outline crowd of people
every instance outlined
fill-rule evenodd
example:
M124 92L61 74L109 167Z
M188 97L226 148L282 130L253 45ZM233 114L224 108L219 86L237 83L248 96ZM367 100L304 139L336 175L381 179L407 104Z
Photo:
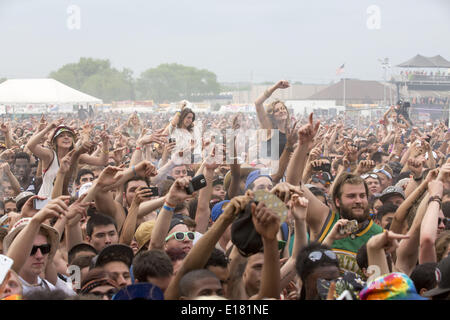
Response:
M450 133L447 121L438 121L426 126L411 121L403 102L391 107L382 117L358 128L344 117L320 118L291 114L283 101L270 99L274 91L287 89L291 84L282 80L270 87L255 101L255 114L197 114L183 101L177 114L97 113L90 109L82 121L74 114L50 114L40 117L4 118L1 124L0 165L1 174L0 197L0 258L12 261L0 283L0 299L9 300L111 300L138 299L161 300L224 299L237 300L333 300L338 299L367 300L448 300L450 296Z

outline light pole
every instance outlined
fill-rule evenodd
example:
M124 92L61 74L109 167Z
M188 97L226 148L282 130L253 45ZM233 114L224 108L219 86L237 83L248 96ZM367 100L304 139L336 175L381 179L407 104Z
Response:
M389 62L389 58L385 57L387 58L382 59L378 59L379 63L380 62L383 69L383 73L384 87L384 94L383 103L384 103L383 107L387 106L386 105L386 74L387 68L390 68Z

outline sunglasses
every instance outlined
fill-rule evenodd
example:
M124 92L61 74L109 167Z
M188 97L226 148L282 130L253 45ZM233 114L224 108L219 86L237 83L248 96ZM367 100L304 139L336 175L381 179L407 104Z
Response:
M438 227L442 222L445 226L448 222L449 224L450 218L445 217L443 218L438 218Z
M322 258L325 258L325 256L332 260L337 261L337 257L335 253L333 251L329 250L323 250L321 251L315 251L311 252L308 256L308 259L313 262L316 262L322 260Z
M88 293L98 297L105 297L105 295L108 299L112 299L112 298L117 292L117 290L113 289L111 289L104 293L102 292L92 292Z
M311 181L315 183L320 183L324 185L325 186L329 186L331 184L330 181L326 181L318 178L317 177L313 177L312 176Z
M361 178L365 180L366 178L370 177L374 179L377 179L378 181L378 176L374 173L367 173L362 175L361 174Z
M48 254L51 250L51 245L49 244L46 244L38 246L33 246L31 251L30 256L31 256L35 255L38 249L40 250L43 255Z
M174 232L166 237L165 239L166 243L170 238L174 237L176 241L184 241L186 237L187 236L190 241L193 241L195 237L195 236L194 232L190 231L186 232Z

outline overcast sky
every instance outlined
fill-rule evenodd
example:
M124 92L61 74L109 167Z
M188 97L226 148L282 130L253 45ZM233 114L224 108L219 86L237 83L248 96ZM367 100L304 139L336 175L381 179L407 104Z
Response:
M220 82L250 81L257 82L284 79L309 83L325 83L338 80L336 69L345 62L345 77L381 80L383 72L378 59L388 57L394 66L418 54L433 56L439 54L450 61L450 1L446 0L385 0L317 0L313 1L295 0L189 0L163 0L0 0L0 78L44 78L65 64L76 62L82 57L109 59L115 68L131 68L136 78L145 70L163 63L177 63L207 69L216 73ZM74 6L75 11L68 10Z

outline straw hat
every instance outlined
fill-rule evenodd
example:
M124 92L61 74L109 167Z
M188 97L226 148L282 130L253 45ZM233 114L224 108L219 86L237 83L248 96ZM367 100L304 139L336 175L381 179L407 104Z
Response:
M7 252L11 244L20 231L28 225L32 218L22 218L14 224L12 228L9 232L4 238L3 243L4 251ZM49 254L49 258L53 257L58 249L60 236L58 231L54 228L46 224L41 224L40 229L45 231L49 236L49 244L51 245L51 249Z

